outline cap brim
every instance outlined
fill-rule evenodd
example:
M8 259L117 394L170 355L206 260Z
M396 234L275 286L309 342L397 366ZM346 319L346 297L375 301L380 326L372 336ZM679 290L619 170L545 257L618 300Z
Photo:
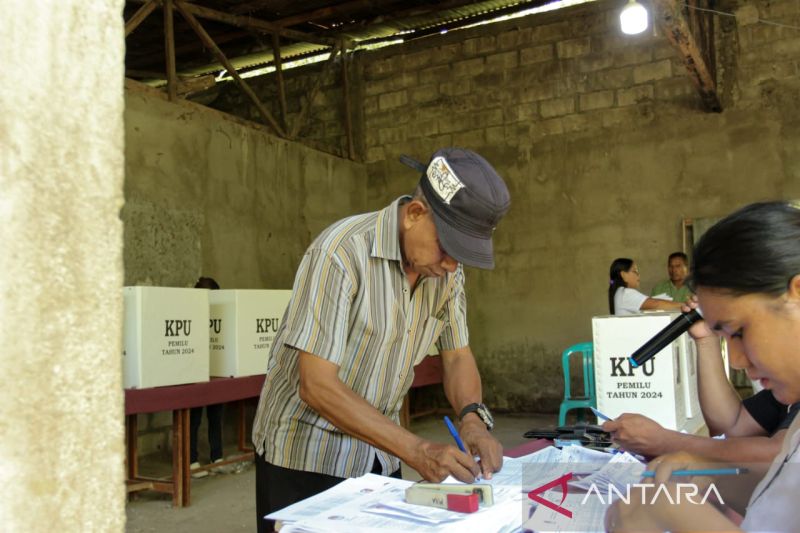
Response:
M457 261L468 266L489 270L494 269L493 247L492 238L485 239L461 232L450 226L436 214L435 210L431 210L441 246L448 255Z

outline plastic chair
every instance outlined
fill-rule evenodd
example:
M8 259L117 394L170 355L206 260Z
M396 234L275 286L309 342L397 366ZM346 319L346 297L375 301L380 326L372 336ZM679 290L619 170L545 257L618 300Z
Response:
M566 416L568 412L573 409L585 409L591 407L596 407L595 378L593 359L593 343L587 342L573 345L566 349L562 355L562 361L565 384L565 390L564 399L560 405L559 416L559 426L564 426L566 422ZM572 354L581 352L582 356L583 380L584 396L573 396L571 389L570 362Z

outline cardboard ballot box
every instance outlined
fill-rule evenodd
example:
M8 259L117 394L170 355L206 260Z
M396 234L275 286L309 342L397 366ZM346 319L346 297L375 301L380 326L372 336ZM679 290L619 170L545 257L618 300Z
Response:
M637 413L647 416L668 429L679 430L696 426L695 419L689 423L690 415L702 420L697 399L696 362L693 348L694 344L685 333L639 368L634 368L629 362L629 356L642 345L671 322L680 313L657 312L628 316L599 316L593 318L594 357L597 404L600 411L613 418L625 412Z
M212 376L229 377L240 377L265 373L271 348L291 296L291 290L209 290L210 316L209 326L210 358L210 372Z
M123 382L125 388L143 388L209 381L209 356L208 327L209 319L208 290L158 287L138 287L124 287L124 319Z

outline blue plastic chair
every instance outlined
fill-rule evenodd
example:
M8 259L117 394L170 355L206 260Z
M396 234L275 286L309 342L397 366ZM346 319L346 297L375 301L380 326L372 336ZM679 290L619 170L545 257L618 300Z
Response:
M596 407L595 378L593 359L593 343L587 342L573 345L566 349L562 355L562 361L565 384L565 388L564 399L560 405L559 416L559 426L565 425L568 411L575 409L586 409L590 407ZM573 396L571 388L570 363L571 356L575 353L582 353L583 383L583 396Z

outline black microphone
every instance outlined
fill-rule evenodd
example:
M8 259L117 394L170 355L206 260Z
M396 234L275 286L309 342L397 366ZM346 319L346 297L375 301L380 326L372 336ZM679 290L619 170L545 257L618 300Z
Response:
M702 319L702 315L698 309L694 309L687 313L683 313L638 349L630 356L629 361L634 368L639 367L659 352L666 346L688 330L692 324Z

